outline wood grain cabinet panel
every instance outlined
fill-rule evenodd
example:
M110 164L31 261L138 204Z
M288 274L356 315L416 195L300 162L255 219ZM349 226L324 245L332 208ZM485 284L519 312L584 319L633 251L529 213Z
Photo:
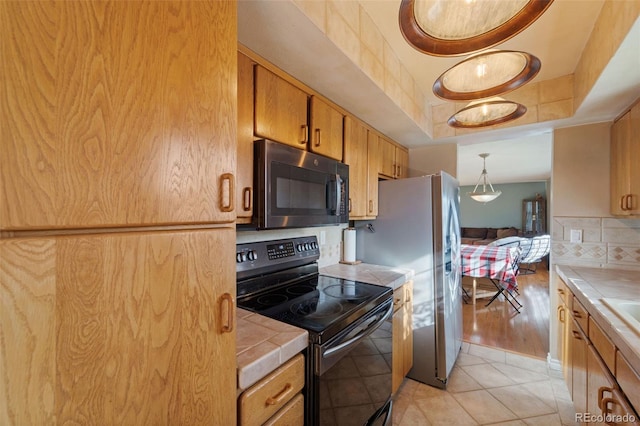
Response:
M395 162L396 164L395 169L395 173L394 177L398 179L404 178L408 178L409 155L407 149L396 146L395 149Z
M615 371L615 360L616 348L612 341L607 336L593 319L593 317L589 316L589 339L595 348L607 367L611 371Z
M611 188L610 208L613 215L626 216L633 216L640 215L640 102L636 102L634 106L613 124L611 128L611 148L610 152L611 170L610 182Z
M393 178L395 177L396 166L395 151L396 146L388 140L383 137L379 137L378 154L379 168L378 173L386 177Z
M205 231L148 233L129 233L6 240L0 241L0 323L2 331L0 364L7 375L0 376L0 424L205 424L216 418L222 424L236 424L236 411L228 409L235 405L236 379L235 322L235 265L234 259L235 228Z
M616 350L616 364L615 375L620 387L627 397L637 412L640 412L640 374L634 370L628 362L620 352Z
M313 152L319 154L341 161L343 160L343 115L326 102L316 96L312 96L310 102L310 126L311 132L309 148Z
M254 183L253 179L254 159L253 142L255 138L253 132L254 82L253 84L254 65L253 60L238 51L238 125L237 158L236 212L237 223L251 223L253 212Z
M569 343L570 349L572 376L572 384L570 390L574 406L576 412L584 413L587 409L587 346L588 342L585 335L575 319L571 322L571 334Z
M235 218L233 193L236 151L236 78L237 24L235 2L138 1L134 2L34 2L0 2L0 75L4 76L0 116L3 125L3 154L0 158L1 187L0 200L0 227L5 230L102 227L161 224L233 222Z
M254 132L256 136L272 140L306 150L309 130L307 118L308 106L308 97L305 92L260 65L256 65L254 80L255 87Z
M349 167L349 219L366 217L368 212L368 182L367 177L368 167L367 128L360 122L356 119L348 115L344 119L344 161Z
M299 393L304 386L305 380L305 364L303 355L299 354L288 362L271 373L250 388L243 392L238 401L239 421L240 426L250 426L261 425L284 407L286 403Z
M369 130L367 138L368 155L367 156L367 179L368 183L367 186L368 190L367 192L368 196L367 205L367 215L371 217L377 216L378 212L378 172L380 168L379 159L379 152L378 148L380 143L380 137L375 133Z

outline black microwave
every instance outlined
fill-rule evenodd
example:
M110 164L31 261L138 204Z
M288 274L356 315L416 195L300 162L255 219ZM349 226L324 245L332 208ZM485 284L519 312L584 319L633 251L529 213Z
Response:
M254 142L254 185L255 191L254 208L254 223L257 229L266 229L320 226L347 223L349 219L348 206L349 169L347 165L332 159L273 141L262 139Z

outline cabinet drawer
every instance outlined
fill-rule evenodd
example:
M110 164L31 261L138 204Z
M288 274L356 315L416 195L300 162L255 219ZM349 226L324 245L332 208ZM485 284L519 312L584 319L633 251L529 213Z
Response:
M286 405L264 424L264 426L295 426L297 425L302 426L304 423L304 399L302 395L298 394L290 401Z
M593 319L593 317L589 317L588 321L589 323L589 339L592 343L610 371L615 371L615 356L616 350L615 346L604 333L602 330Z
M568 298L569 290L561 279L557 279L556 281L557 285L557 291L558 295L562 301L563 303L568 305Z
M572 305L572 314L574 318L579 325L583 332L588 335L588 320L589 316L586 310L578 300L575 296L573 296Z
M287 403L292 397L300 392L304 385L304 359L303 355L299 354L290 361L267 376L246 391L240 396L239 403L239 425L259 425L263 423L271 417Z
M640 411L640 377L637 372L633 369L619 351L616 351L616 366L615 373L616 379L620 387L633 406L636 412Z

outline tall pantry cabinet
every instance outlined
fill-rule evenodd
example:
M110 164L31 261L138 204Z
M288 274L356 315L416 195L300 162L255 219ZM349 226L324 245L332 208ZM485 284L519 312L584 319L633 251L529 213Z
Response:
M36 2L6 1L0 3L0 81L5 92L0 99L0 125L3 147L0 158L0 372L0 424L170 424L235 423L235 373L235 216L237 40L236 2L118 2Z

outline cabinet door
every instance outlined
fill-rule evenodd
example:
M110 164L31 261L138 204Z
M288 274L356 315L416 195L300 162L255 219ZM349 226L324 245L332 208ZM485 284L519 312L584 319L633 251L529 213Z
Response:
M378 184L379 156L378 148L380 139L377 134L371 131L368 131L367 139L368 153L368 159L367 163L368 171L368 185L367 216L374 217L378 215Z
M629 151L627 158L629 165L629 197L627 206L631 215L640 215L640 103L637 103L632 109L630 113L630 139L628 147Z
M236 204L237 223L250 223L253 213L253 143L254 139L253 128L253 107L254 103L253 94L253 63L251 59L239 52L238 57L238 121L237 164L236 175L237 179Z
M136 2L113 2L101 3L0 2L0 73L3 77L3 100L0 116L3 126L1 157L0 229L30 229L77 228L213 222L233 222L233 177L236 155L236 79L237 23L235 2L140 1Z
M405 313L401 306L399 309L394 312L392 319L392 342L393 340L392 349L392 393L396 393L404 378L404 343L403 339L404 317Z
M399 179L408 177L408 152L405 148L395 147L395 160L396 164L395 171L395 177Z
M413 281L406 282L403 287L405 293L404 297L405 301L403 308L404 312L403 325L403 377L405 377L411 369L413 365L413 330L412 326L413 306L412 299L413 301Z
M616 351L616 367L615 376L622 390L627 396L636 411L640 411L640 374L638 374L619 351Z
M610 206L612 214L617 215L629 215L626 205L626 197L630 192L630 165L627 157L629 152L629 147L631 139L631 112L628 112L612 125L611 131L610 168L610 185L611 191Z
M255 65L255 79L254 132L257 136L294 146L302 149L306 149L308 138L307 111L308 98L306 93L260 65Z
M312 96L310 102L310 113L311 143L308 145L311 151L337 160L342 162L343 156L343 115L327 103L320 99L316 96Z
M390 178L394 178L395 176L396 163L395 154L395 145L383 137L379 137L378 153L379 161L379 168L378 172L383 175Z
M344 162L349 165L349 215L350 219L358 218L367 216L368 202L368 186L367 175L368 169L367 164L368 160L367 137L367 129L359 121L352 117L348 116L344 120Z
M585 413L587 409L587 340L584 334L574 319L571 324L570 351L571 359L572 381L571 393L576 413Z

